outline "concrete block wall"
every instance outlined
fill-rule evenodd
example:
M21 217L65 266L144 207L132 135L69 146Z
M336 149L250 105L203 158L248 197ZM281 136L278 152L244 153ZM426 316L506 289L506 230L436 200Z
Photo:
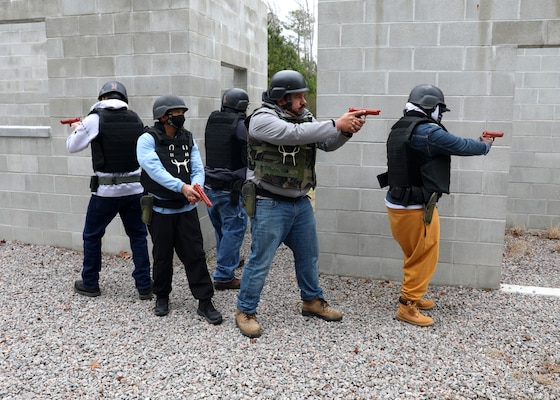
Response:
M344 147L333 153L322 153L319 158L316 209L321 250L320 269L327 273L400 281L402 277L402 252L392 237L383 201L386 191L379 188L376 175L386 170L386 140L391 125L401 116L410 90L418 83L433 83L444 91L450 112L445 114L443 122L452 134L476 139L484 130L504 131L506 136L496 141L489 155L477 157L453 157L451 195L443 197L438 206L441 220L441 244L440 261L433 284L499 288L504 234L507 222L522 218L527 224L538 222L531 214L525 191L530 187L550 225L558 214L557 176L552 176L557 160L553 145L559 139L555 129L559 102L553 95L558 87L558 61L554 56L518 67L536 47L557 48L560 44L560 4L552 0L537 3L526 0L490 1L452 0L442 3L435 0L352 0L344 1L318 0L318 118L335 118L352 106L381 108L380 117L369 117L366 126ZM529 147L518 136L536 119L545 119L523 135L541 136L540 141ZM508 214L517 207L520 215ZM548 102L539 108L545 96ZM529 151L533 162L525 157Z
M68 155L65 144L69 129L58 122L63 117L85 116L96 99L101 85L108 80L120 80L127 88L130 105L148 125L152 124L152 104L161 94L172 93L182 96L189 108L186 125L193 133L204 156L204 129L207 118L213 110L219 109L222 92L234 84L243 84L254 105L258 105L261 93L267 82L267 54L266 5L260 0L190 2L185 0L166 2L139 0L80 2L69 0L0 0L0 85L3 95L0 105L0 239L81 249L83 224L90 195L88 185L91 172L90 150ZM104 250L113 253L129 249L129 242L118 218L109 225L104 241ZM214 233L202 205L199 210L207 247L214 245Z
M550 47L540 48L522 47L518 49L517 62L515 100L514 107L514 133L512 142L510 175L508 189L508 210L507 225L544 229L560 225L560 47Z

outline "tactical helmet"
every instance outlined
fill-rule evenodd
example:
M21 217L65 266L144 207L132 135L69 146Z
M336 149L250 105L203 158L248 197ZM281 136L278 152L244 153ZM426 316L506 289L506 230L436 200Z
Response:
M446 106L443 92L437 87L433 85L427 84L420 84L413 88L409 96L408 102L412 103L424 109L432 109L439 105L441 106L440 112L450 111Z
M109 81L104 84L101 88L98 96L98 100L100 100L104 97L112 99L119 99L127 103L128 102L127 92L125 86L121 83L117 81Z
M184 101L179 97L170 93L165 95L161 96L154 102L153 107L153 119L156 120L160 118L166 114L169 110L176 109L184 109L186 112L188 109L186 106Z
M227 108L242 112L245 112L248 106L249 102L249 97L246 91L242 89L238 88L232 88L225 91L222 97L222 103L221 105L222 109Z
M310 90L307 88L305 80L302 74L293 70L282 70L273 75L270 82L270 87L268 91L268 96L270 99L275 101L283 98L285 94L297 92L306 92Z

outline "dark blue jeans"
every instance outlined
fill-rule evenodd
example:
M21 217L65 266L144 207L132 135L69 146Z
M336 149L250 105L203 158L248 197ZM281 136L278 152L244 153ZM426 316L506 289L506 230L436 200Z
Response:
M137 289L145 289L151 287L150 263L147 245L147 228L141 219L140 194L123 197L103 197L92 195L88 207L83 235L84 256L82 274L83 285L89 288L98 288L99 274L102 263L102 239L110 222L119 214L127 235L130 240L133 262L135 267L132 275Z
M240 195L237 204L231 206L230 201L231 195L229 191L223 191L211 190L205 189L206 192L213 205L207 208L208 214L214 228L216 240L217 266L213 276L215 282L231 282L235 277L235 269L239 266L240 260L240 249L242 245L248 222L248 218L242 204L242 198Z

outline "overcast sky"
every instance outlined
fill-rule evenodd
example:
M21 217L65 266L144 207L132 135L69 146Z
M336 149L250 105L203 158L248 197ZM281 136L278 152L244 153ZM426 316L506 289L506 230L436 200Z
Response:
M266 3L270 5L274 12L278 15L279 19L283 22L287 22L287 17L289 12L299 9L298 3L304 3L306 0L265 0ZM315 36L313 53L315 59L317 55L317 0L308 0L309 6L313 9L313 13L315 18Z
M266 3L271 5L273 9L279 16L281 20L285 20L289 12L298 9L298 2L304 3L305 0L265 0ZM308 0L311 8L316 8L317 0ZM316 10L312 12L316 15Z

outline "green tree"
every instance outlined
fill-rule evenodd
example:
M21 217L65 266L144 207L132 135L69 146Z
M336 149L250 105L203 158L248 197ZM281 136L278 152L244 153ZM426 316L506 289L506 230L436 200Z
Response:
M306 97L308 103L307 108L314 114L316 114L316 64L312 58L307 58L307 56L301 57L300 52L296 45L283 34L286 24L282 24L276 14L269 7L268 18L268 84L271 77L277 72L281 70L290 69L298 71L304 76L307 85L310 90Z

